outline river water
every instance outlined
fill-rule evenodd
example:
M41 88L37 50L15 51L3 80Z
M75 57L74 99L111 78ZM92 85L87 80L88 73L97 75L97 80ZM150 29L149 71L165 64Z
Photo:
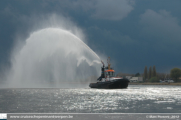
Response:
M87 87L66 89L66 88L61 89L59 88L22 88L0 89L0 113L181 113L181 86L163 86L159 85L155 86L151 85L129 85L127 89L92 89Z

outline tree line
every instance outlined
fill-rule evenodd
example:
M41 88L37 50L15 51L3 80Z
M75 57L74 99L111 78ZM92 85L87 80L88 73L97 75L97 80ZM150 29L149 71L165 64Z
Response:
M169 74L165 73L160 73L156 72L156 68L154 64L153 68L151 65L148 70L147 66L145 66L144 71L144 73L142 74L138 73L134 74L126 73L118 73L117 76L121 76L123 77L128 76L143 77L143 81L146 82L159 82L159 80L163 80L167 78L172 79L176 82L180 82L179 81L181 82L181 80L179 79L181 76L181 69L177 68L175 68L171 69Z
M173 68L172 70L171 68L170 75L175 81L176 82L178 82L180 77L181 77L181 69L177 68Z
M149 71L147 71L147 66L145 66L143 77L144 81L148 80L154 77L157 77L157 74L155 64L152 69L151 65L149 68Z
M144 71L143 76L143 80L149 82L159 82L160 79L165 79L166 77L170 78L170 77L176 82L178 82L180 77L181 77L181 69L177 68L174 68L170 70L170 74L161 73L157 73L156 70L155 64L152 69L151 65L149 68L149 71L147 71L147 67L146 65Z

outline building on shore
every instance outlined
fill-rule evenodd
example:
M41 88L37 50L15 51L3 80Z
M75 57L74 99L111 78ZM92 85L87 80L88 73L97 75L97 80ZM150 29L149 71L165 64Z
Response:
M132 77L133 76L125 76L129 81Z
M130 80L129 78L130 82L143 82L143 77L132 77Z

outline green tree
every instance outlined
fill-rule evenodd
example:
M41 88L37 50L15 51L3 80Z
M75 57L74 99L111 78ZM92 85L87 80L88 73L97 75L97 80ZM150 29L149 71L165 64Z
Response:
M170 75L177 83L179 77L181 76L181 69L177 68L173 68L172 70L171 68Z
M152 67L150 65L148 74L148 78L149 80L152 76Z
M146 80L148 78L147 67L148 66L145 66L144 73L143 78L144 76L144 80Z
M157 76L156 71L155 64L153 67L152 77L156 77Z
M157 77L153 77L148 80L151 82L159 82L159 79Z
M136 73L135 76L135 77L139 77L140 75L140 73Z

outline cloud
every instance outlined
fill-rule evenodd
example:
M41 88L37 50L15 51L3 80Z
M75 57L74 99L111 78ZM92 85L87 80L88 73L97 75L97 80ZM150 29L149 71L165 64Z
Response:
M165 10L161 10L157 12L149 9L145 11L146 12L139 17L141 18L140 22L143 28L142 27L141 33L143 36L152 42L156 44L161 45L161 44L167 47L169 47L165 45L172 45L177 46L181 39L181 26L179 26L179 22L177 18L172 16L169 12Z
M89 27L87 32L96 36L97 36L97 41L98 39L100 44L104 44L104 48L107 45L111 45L109 44L113 43L117 44L121 46L128 45L128 46L131 45L136 44L134 40L135 39L133 39L128 35L124 34L121 32L117 30L113 30L101 29L96 26L91 26L93 27ZM101 38L98 37L101 36ZM108 43L106 44L103 43Z
M69 8L77 11L82 10L90 15L92 18L97 19L114 20L121 20L127 16L134 8L133 9L134 1L132 0L112 0L93 0L89 1L83 0L85 1L79 0L69 3L67 3L67 5L71 5L71 8Z
M133 9L134 2L131 0L112 0L114 1L110 0L101 0L97 1L97 4L95 4L94 9L95 9L95 13L92 14L92 17L98 19L115 20L121 20L126 17L127 17L127 16L134 8Z

